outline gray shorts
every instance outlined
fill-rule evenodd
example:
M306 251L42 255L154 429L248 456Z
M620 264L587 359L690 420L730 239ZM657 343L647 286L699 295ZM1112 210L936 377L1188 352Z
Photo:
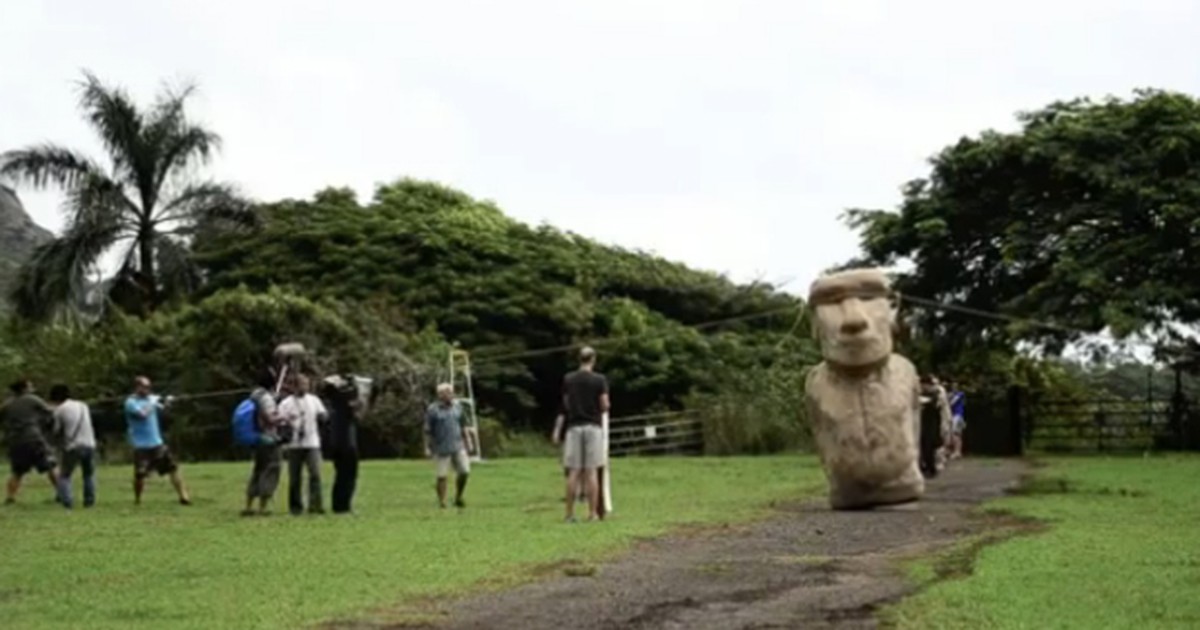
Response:
M606 465L606 459L604 451L602 428L598 425L581 425L568 429L565 440L563 462L564 467L575 470L582 469L595 469Z
M442 478L447 477L452 464L457 475L465 475L470 473L470 463L468 455L465 449L451 455L435 455L434 459L437 477Z

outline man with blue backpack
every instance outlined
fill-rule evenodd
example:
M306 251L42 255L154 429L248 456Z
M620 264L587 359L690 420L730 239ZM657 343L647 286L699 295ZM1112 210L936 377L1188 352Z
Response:
M233 420L233 430L235 442L240 445L250 447L254 454L254 464L247 488L246 508L242 511L242 516L268 515L270 502L278 486L282 464L282 448L287 436L281 435L282 421L277 409L275 397L271 390L276 384L271 370L263 370L257 381L257 386L235 410ZM259 503L257 512L253 506L256 499Z

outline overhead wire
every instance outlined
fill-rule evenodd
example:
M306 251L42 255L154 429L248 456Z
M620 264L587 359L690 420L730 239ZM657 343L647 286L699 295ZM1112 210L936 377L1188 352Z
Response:
M1000 312L970 307L906 293L897 292L898 308L908 304L921 308L958 313L975 317L1083 336L1096 335L1092 331L1031 318L1019 317ZM586 341L517 351L486 354L471 359L472 366L493 364L539 357L591 347L600 347L640 339L665 337L673 332L660 330L648 330L640 333L597 338ZM795 310L798 314L789 329L773 347L773 351L778 352L787 338L793 335L803 319L806 305L791 304L756 312L721 318L682 326L694 330L705 330L731 324L758 320ZM189 394L172 395L171 401L187 401L250 393L250 388L237 388ZM644 414L612 419L612 421L649 419L663 415L677 415L691 412L673 411L659 414ZM123 401L122 395L89 400L93 405ZM1157 348L1152 342L1137 340L1120 340L1116 343L1142 345L1146 347ZM436 370L441 368L414 363L413 368ZM1189 356L1200 356L1192 352L1184 351Z

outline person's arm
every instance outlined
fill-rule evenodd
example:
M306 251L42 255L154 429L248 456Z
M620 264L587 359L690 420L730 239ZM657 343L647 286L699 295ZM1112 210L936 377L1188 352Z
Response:
M327 422L329 418L329 413L319 397L313 397L314 405L316 412L316 418L318 422L323 423Z
M565 415L561 412L556 418L554 428L552 434L552 442L557 445L562 441L562 432L565 419Z
M609 413L611 407L610 402L609 386L606 378L603 378L603 387L600 399L600 409L602 413Z
M463 443L469 453L470 452L472 443L468 425L465 420L465 416L460 407L459 416L459 421Z
M429 457L431 456L430 439L432 429L433 415L432 409L427 409L425 417L423 432L423 445L425 456Z
M125 407L127 415L134 415L143 420L149 417L151 410L151 405L140 405L137 400L131 398L127 400Z

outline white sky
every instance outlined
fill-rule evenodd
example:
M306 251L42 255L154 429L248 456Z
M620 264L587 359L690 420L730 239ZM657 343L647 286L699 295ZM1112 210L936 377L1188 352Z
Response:
M85 66L148 102L163 80L194 79L202 88L193 113L224 136L226 145L211 173L236 182L255 198L306 197L326 185L350 185L367 199L375 185L404 175L441 181L477 197L495 200L508 214L530 223L548 222L604 241L641 248L740 279L791 280L788 289L803 292L818 272L855 254L856 238L837 219L846 207L893 207L903 182L926 174L924 159L962 135L1013 126L1013 112L1080 95L1126 94L1145 85L1200 93L1200 4L1183 0L965 2L950 0L727 1L539 0L404 2L311 1L0 0L0 150L51 139L103 157L76 109L74 83ZM56 195L19 192L37 222L60 229Z

